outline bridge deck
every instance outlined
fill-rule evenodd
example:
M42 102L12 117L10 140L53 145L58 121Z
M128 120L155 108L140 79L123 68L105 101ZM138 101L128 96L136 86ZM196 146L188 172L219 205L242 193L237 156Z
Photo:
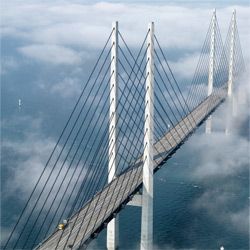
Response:
M79 215L75 215L71 218L67 227L62 231L57 230L36 249L46 250L59 249L69 249L70 244L73 249L76 249L91 237L91 234L100 228L103 224L127 199L142 183L142 162L139 160L137 167L127 171L115 179L109 184L79 211ZM155 148L154 157L155 161L154 168L156 169L163 160L162 156L167 157L170 152L180 145L182 141L186 139L194 130L206 117L210 113L225 99L225 90L221 89L218 93L210 96L193 110L193 111L182 120L173 128L164 135L159 141L155 143ZM75 222L75 225L70 235L71 227ZM61 238L60 242L58 244L59 238Z

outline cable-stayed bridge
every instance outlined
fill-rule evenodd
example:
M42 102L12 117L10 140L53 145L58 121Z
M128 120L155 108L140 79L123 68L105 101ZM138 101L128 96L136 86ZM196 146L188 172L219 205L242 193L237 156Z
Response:
M233 94L234 84L245 68L236 21L236 12L234 11L225 41L223 43L215 11L214 11L204 43L201 49L200 56L191 85L178 83L168 62L167 56L154 31L154 23L150 23L144 39L138 52L130 48L115 22L97 61L80 95L34 188L14 225L7 241L3 243L5 249L85 249L91 240L96 237L102 229L107 227L107 249L115 249L118 244L118 212L127 205L138 205L142 207L141 249L152 249L153 230L152 226L153 204L153 173L160 169L197 128L206 120L206 133L212 133L212 113L229 97L229 103L233 103L234 98Z

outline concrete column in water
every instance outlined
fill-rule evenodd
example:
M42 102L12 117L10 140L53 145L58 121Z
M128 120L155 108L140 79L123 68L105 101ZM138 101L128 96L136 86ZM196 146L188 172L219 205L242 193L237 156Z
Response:
M110 90L110 113L109 136L109 152L108 175L108 182L111 182L115 176L117 165L117 156L116 158L117 152L117 105L118 99L117 101L118 93L118 23L117 21L112 24L111 51L111 67ZM119 231L118 216L115 217L108 223L107 228L107 250L114 250L118 248Z
M153 250L153 139L154 123L153 119L154 115L154 57L153 59L154 51L154 24L152 21L149 25L149 32L147 40L147 55L146 84L145 107L145 114L144 137L144 153L143 157L144 161L143 170L142 205L141 230L141 239L140 250Z
M208 86L208 96L212 94L213 90L214 74L215 55L215 45L216 27L216 10L214 10L212 20L212 28L210 44L210 54L209 67ZM212 129L212 116L210 115L206 121L206 125L205 132L208 134L210 134Z
M229 126L230 121L229 120L229 116L231 116L232 111L233 107L235 104L233 103L234 99L232 96L233 94L233 79L235 59L235 37L236 19L236 10L233 11L233 12L231 24L232 25L231 30L230 53L229 64L228 87L228 91L227 93L228 95L228 99L229 107L227 116L228 116L225 133L228 134L229 134Z

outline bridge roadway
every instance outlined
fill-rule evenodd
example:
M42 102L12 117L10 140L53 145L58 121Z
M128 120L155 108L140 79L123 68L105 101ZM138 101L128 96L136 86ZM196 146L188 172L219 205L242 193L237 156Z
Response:
M135 192L142 183L142 162L140 158L136 164L137 166L125 172L116 178L101 191L98 193L73 216L71 218L67 227L63 230L57 230L40 244L35 248L41 250L64 249L78 249L92 237L94 232L98 231L106 223L112 218L112 216L121 206L129 201L128 197ZM182 143L207 117L213 111L223 102L226 96L226 88L222 88L214 94L207 98L173 128L166 133L155 145L154 160L155 158L154 169L157 170L159 165L163 163L166 158L172 151L179 147ZM73 231L71 226L75 224ZM72 229L71 235L69 234Z

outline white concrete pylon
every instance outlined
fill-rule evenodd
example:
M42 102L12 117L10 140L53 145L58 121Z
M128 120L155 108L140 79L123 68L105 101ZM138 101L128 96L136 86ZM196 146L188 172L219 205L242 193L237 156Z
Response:
M234 57L235 51L235 37L236 19L236 10L233 11L232 20L231 34L230 49L229 67L228 85L228 97L231 97L233 89L233 79L234 63L235 55Z
M110 90L110 108L109 139L109 152L108 175L108 182L111 182L115 176L117 165L117 157L116 159L117 151L117 105L118 99L117 101L118 93L118 23L117 21L112 24L111 49L111 67ZM118 248L118 244L119 234L118 215L113 219L107 224L107 250L114 250Z
M215 45L216 27L216 12L215 8L213 12L212 23L212 28L210 44L210 53L209 66L208 85L208 96L212 94L213 90L214 75L215 53ZM206 121L206 125L205 132L208 134L210 134L212 129L212 116L209 116L207 120Z
M235 62L235 37L236 19L236 10L233 11L233 12L231 24L231 32L230 51L229 66L228 85L228 92L227 92L229 100L228 101L229 108L228 111L226 125L225 133L228 134L229 134L230 126L230 121L229 116L230 118L233 111L233 106L235 106L236 105L232 102L236 101L232 98L233 92L233 78Z
M147 39L147 55L146 84L145 107L145 114L144 137L144 153L143 157L144 161L143 168L143 176L142 199L142 205L141 228L141 239L140 250L153 250L153 145L154 123L153 119L154 115L154 24L152 21L149 25L149 33Z

